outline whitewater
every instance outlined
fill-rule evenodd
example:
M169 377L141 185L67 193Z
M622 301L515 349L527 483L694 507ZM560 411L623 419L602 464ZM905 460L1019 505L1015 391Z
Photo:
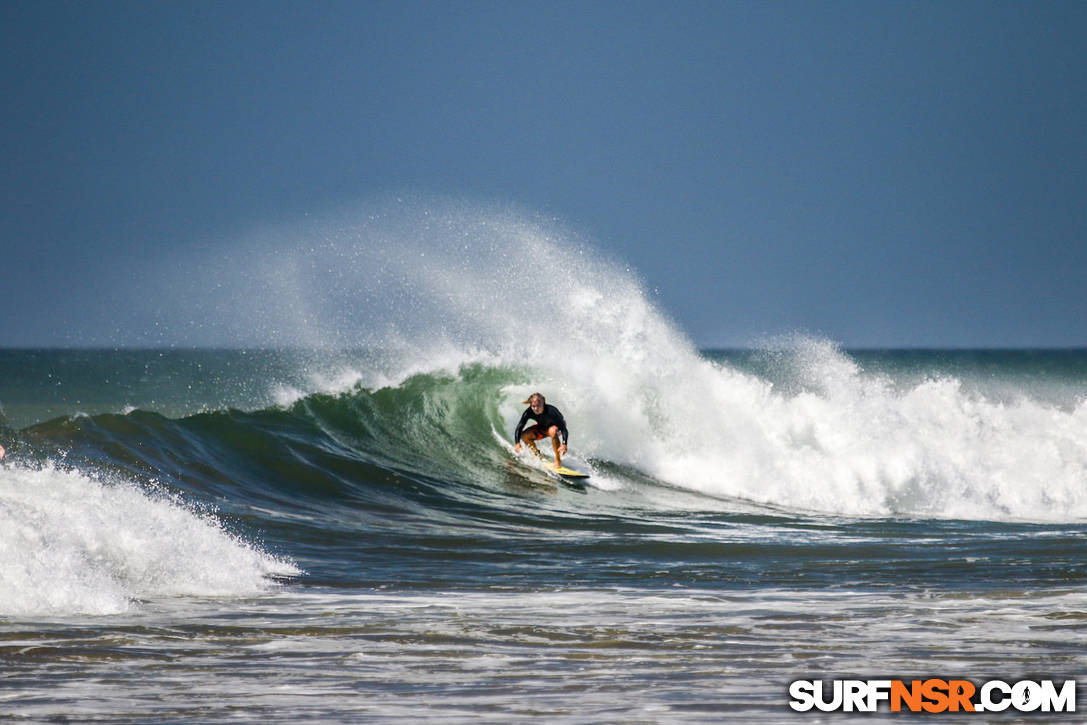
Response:
M188 316L164 319L146 349L0 350L0 441L10 453L0 465L0 662L9 674L0 709L14 719L351 721L416 719L575 722L795 722L785 696L790 680L857 676L1074 677L1084 674L1087 600L1087 351L849 350L809 334L773 338L741 350L700 350L666 314L636 272L566 226L520 210L429 200L389 200L303 224L271 226L195 257L173 258L138 282L133 294ZM527 395L537 390L562 410L570 426L571 459L593 475L586 490L566 488L511 454L509 440ZM192 334L235 340L227 349L193 349Z

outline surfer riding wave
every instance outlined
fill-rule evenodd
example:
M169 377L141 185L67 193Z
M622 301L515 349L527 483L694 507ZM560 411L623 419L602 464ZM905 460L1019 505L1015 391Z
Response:
M550 437L554 451L556 468L561 467L561 456L565 454L567 449L568 431L563 415L555 406L547 404L544 395L534 392L524 403L529 406L522 415L514 433L514 451L519 453L522 443L526 444L537 457L542 458L535 441ZM529 419L534 420L536 424L526 429L525 426ZM559 439L561 433L561 444Z

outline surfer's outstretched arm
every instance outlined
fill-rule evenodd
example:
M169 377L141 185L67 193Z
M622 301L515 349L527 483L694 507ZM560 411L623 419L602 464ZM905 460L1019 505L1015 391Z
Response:
M522 440L522 436L524 428L531 414L531 409L526 409L522 415L516 427L514 434L514 451L519 452Z

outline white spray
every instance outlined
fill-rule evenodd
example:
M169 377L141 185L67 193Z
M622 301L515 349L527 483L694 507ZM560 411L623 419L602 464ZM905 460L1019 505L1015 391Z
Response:
M1080 400L1057 406L1024 396L1005 403L964 391L956 379L931 379L904 387L866 373L831 343L800 339L788 351L797 383L781 390L766 380L709 361L655 305L635 275L556 224L531 220L525 213L440 203L392 203L366 214L265 238L266 250L247 248L244 255L278 260L284 271L258 282L261 289L275 290L277 278L290 280L288 299L306 301L298 316L298 343L321 337L331 346L369 345L398 350L402 373L444 369L479 361L531 370L531 382L508 389L500 410L511 427L526 393L539 389L563 409L572 427L572 445L584 456L626 464L676 486L795 509L858 515L899 515L998 519L1081 520L1087 517L1087 406ZM398 375L388 369L361 377L362 384L395 384ZM268 294L254 294L249 305L253 317L267 307ZM279 319L280 338L293 326Z
M49 467L36 470L8 463L0 467L0 598L0 616L72 615L77 614L106 615L128 611L137 600L168 596L243 596L265 591L269 586L268 575L297 575L297 569L233 538L213 518L200 516L170 500L150 495L130 484L106 484L78 472Z

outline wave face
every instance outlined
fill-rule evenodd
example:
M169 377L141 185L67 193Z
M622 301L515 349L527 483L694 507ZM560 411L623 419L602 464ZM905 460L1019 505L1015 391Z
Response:
M488 430L508 437L530 391L544 390L571 422L573 451L595 469L597 485L626 489L647 478L660 485L802 513L991 520L1079 521L1087 517L1087 406L1073 398L1059 404L1030 395L1030 377L1016 394L987 388L985 381L957 378L940 372L938 355L930 362L934 372L917 382L894 378L893 368L865 370L858 361L827 343L801 340L790 348L751 356L698 353L678 345L656 355L637 344L614 340L553 361L472 363L443 375L416 375L397 385L372 391L363 388L344 394L340 404L366 409L347 419L365 421L379 441L369 455L407 461L422 474L465 481L492 479L507 458Z
M339 363L337 373L322 372L314 381L280 387L280 403L314 391L396 388L415 373L458 375L464 366L480 365L498 375L486 399L463 401L455 387L446 394L461 414L507 433L526 394L539 389L564 411L574 428L574 446L583 457L632 469L674 487L798 510L851 515L893 515L997 519L1082 520L1087 514L1087 414L1083 357L1035 359L936 355L920 361L903 352L896 364L870 367L825 340L801 338L766 345L759 365L742 365L727 357L704 355L658 307L635 273L621 263L603 256L573 232L518 212L443 204L391 203L355 217L344 216L317 228L270 231L217 262L223 270L259 269L230 285L244 291L231 316L238 326L271 334L277 342L329 349L381 349L384 359ZM406 442L413 455L448 458L455 453L427 449L420 433ZM426 419L436 436L462 419ZM499 454L492 448L472 454L492 461Z

